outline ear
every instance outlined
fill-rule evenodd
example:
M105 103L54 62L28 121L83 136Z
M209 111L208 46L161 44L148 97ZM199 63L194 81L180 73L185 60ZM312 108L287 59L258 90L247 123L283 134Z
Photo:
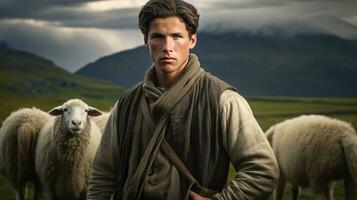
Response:
M191 38L190 39L190 44L189 48L192 49L194 48L197 42L197 34L192 34Z
M48 112L50 115L55 116L62 115L63 113L63 111L62 106L58 106L54 108Z
M89 107L88 115L91 116L97 116L102 115L102 112L97 109L93 107Z

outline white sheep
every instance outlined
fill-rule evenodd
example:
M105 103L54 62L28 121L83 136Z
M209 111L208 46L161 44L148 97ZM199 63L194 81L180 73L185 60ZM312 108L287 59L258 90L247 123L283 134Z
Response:
M5 177L12 187L15 193L17 200L21 200L25 199L24 193L27 183L31 182L35 185L35 190L33 199L37 200L41 198L42 194L40 183L35 171L35 151L38 134L43 126L51 117L48 113L35 108L23 108L11 113L3 123L0 132L0 173Z
M51 199L86 199L88 180L94 156L102 135L98 126L89 119L89 116L97 116L102 113L95 108L89 106L79 99L70 99L62 105L52 109L49 113L57 117L50 120L45 125L40 132L36 149L36 158L35 165L36 169L44 188L45 193Z
M345 198L349 200L357 199L357 137L356 132L350 124L339 120L317 115L304 115L299 117L287 120L271 127L266 133L267 138L271 144L277 158L281 173L280 182L275 194L275 199L282 199L286 179L293 185L293 199L297 199L299 191L299 186L311 186L315 195L315 199L328 200L333 200L333 181L339 179L345 179Z

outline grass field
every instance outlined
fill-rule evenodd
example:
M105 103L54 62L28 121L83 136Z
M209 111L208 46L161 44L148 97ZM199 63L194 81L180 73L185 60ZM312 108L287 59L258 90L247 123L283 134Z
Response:
M357 99L329 98L300 98L278 97L249 97L248 101L257 119L263 130L268 129L271 125L286 119L294 117L303 114L322 114L341 119L350 122L356 129L357 125ZM69 96L50 96L46 97L42 96L35 96L12 94L0 94L0 123L13 111L21 107L30 107L34 106L44 110L48 110L53 107L62 104ZM94 96L84 96L82 99L91 105L103 110L109 110L116 100L117 96L113 96L98 99ZM0 176L0 200L10 200L15 199L13 194L9 187L4 181L5 180ZM338 181L335 188L335 199L340 200L344 199L343 183L342 181ZM310 189L303 189L301 196L301 199L312 199L312 194ZM290 195L289 186L287 186L284 199L291 199ZM230 179L234 174L234 170L230 169Z

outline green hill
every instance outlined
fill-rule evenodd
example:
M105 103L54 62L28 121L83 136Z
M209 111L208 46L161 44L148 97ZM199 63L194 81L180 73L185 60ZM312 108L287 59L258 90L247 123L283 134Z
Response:
M0 93L14 93L24 95L40 95L60 97L86 97L98 99L103 99L112 98L114 95L116 98L121 91L120 87L109 82L96 80L90 78L72 74L58 67L52 62L46 59L27 52L18 51L7 48L0 48Z

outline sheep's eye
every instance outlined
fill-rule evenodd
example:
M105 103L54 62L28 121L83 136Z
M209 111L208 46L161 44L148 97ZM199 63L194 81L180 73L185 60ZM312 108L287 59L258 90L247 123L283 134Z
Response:
M89 109L85 109L85 112L89 112Z
M67 112L68 110L69 109L65 108L64 107L63 112Z

